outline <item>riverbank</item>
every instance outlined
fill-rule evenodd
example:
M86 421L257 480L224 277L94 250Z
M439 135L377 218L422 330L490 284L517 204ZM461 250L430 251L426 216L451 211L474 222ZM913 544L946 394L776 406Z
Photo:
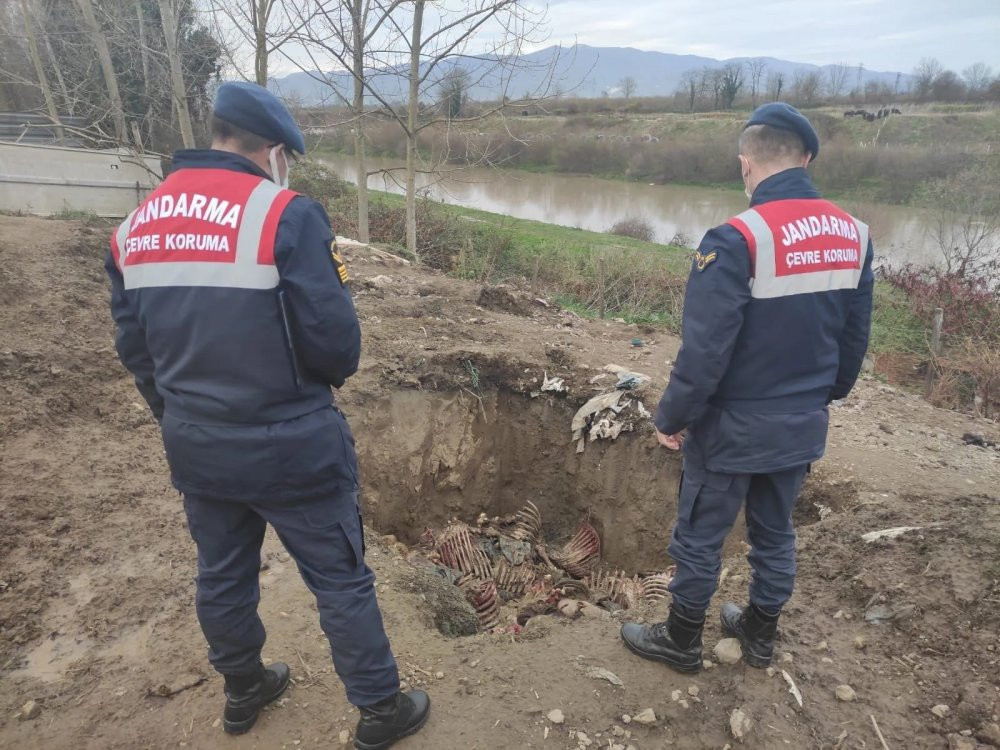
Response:
M692 247L701 237L679 244L660 243L546 223L423 199L417 201L417 254L422 263L457 277L488 285L507 284L524 293L526 299L544 298L585 318L605 317L633 324L650 335L659 327L678 334ZM1000 303L975 282L928 269L923 277L913 276L913 267L904 267L905 275L889 273L877 279L869 354L874 373L890 382L915 386L922 384L929 366L938 373L934 400L961 409L978 408L990 414L996 401L1000 373L997 334L1000 329ZM320 164L307 162L293 172L293 187L313 196L324 196L338 235L358 237L356 190ZM412 257L405 249L405 203L401 195L370 190L370 233L372 242L398 254ZM945 308L944 355L931 357L928 343L936 307Z
M621 111L500 117L473 123L474 131L465 132L458 126L425 129L417 143L426 163L491 163L531 172L598 176L644 183L741 188L735 155L736 142L748 112L670 113L641 114ZM870 123L862 118L844 118L842 109L826 107L806 111L820 135L821 155L812 168L818 187L827 195L840 200L908 205L919 201L921 186L964 170L982 158L996 158L1000 144L1000 109L988 106L958 109L927 105L902 105L899 113ZM395 122L378 121L366 130L371 156L403 159L406 144ZM315 142L315 154L348 153L354 148L347 128L331 129Z
M418 244L421 261L459 277L490 284L514 283L539 296L547 296L584 317L598 317L602 304L608 317L619 317L630 323L662 325L678 333L691 247L653 242L508 216L481 210L422 200L418 204ZM872 350L886 359L917 357L926 354L926 332L924 323L914 315L905 295L887 283L879 282L872 338ZM336 229L340 235L358 236L355 190L316 164L293 175L301 191L329 197L326 202ZM396 194L370 190L370 230L373 241L392 251L405 255L404 197Z
M641 217L653 229L652 241L668 244L679 237L694 241L725 217L734 215L747 208L743 190L718 189L695 185L664 185L559 174L469 167L440 172L418 171L416 185L421 194L440 202L512 216L603 233L625 217ZM908 263L924 266L942 261L937 234L940 225L938 212L921 208L865 202L844 201L842 206L869 224L879 257L896 266ZM403 193L402 162L392 158L370 157L367 162L369 189ZM352 156L325 154L316 158L344 179L353 183L356 171Z

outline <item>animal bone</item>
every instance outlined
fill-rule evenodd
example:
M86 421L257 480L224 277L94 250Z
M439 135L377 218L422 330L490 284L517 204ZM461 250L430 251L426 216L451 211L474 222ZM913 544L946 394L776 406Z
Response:
M501 557L494 564L492 570L492 576L496 583L497 588L508 595L508 598L517 598L523 596L527 589L538 580L543 578L545 574L529 563L520 565L511 565L505 558Z
M626 608L632 608L640 605L645 596L639 576L629 577L622 571L615 570L609 573L594 572L587 581L595 599L599 600L603 598L609 599L620 606Z
M580 598L589 599L591 594L586 582L570 578L566 578L558 580L554 587L561 590L565 596L575 596Z
M476 612L481 627L486 631L499 625L500 606L497 585L494 580L481 580L471 576L465 576L456 583L464 592L468 600Z
M553 560L567 572L578 578L585 578L593 569L599 561L601 545L600 538L594 528L586 521L580 523L574 535L569 541L559 552L552 555Z
M648 602L654 602L666 598L669 594L668 587L674 576L674 569L672 568L664 573L655 573L641 579L640 582L643 598Z
M436 551L443 563L464 573L484 580L492 578L489 561L483 550L473 542L469 526L461 522L453 522L447 527L438 540Z
M536 505L530 501L527 501L525 506L515 514L515 520L516 525L510 536L517 540L528 541L534 544L539 544L541 541L541 521L540 514Z

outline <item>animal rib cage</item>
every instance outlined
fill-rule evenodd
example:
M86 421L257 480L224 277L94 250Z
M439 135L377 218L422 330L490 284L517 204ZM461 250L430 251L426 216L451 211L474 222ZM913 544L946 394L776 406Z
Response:
M460 588L475 611L481 627L487 631L501 625L503 603L517 604L516 621L521 625L531 617L556 611L561 600L568 597L591 600L610 608L628 608L667 597L672 572L630 576L619 570L600 570L602 543L597 531L587 520L579 523L570 539L559 550L549 550L544 543L541 515L537 506L529 501L512 516L490 518L480 513L475 526L453 519L440 534L429 528L421 534L419 543L428 561L438 572L449 571L453 574L444 576Z

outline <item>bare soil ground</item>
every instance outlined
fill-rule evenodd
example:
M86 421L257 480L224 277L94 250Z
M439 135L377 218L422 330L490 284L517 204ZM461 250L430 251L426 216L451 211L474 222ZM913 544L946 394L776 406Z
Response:
M680 458L655 448L649 422L577 456L568 423L575 407L610 384L589 382L612 362L655 377L638 395L653 409L678 341L658 331L583 319L509 294L405 266L363 248L348 253L367 345L362 370L338 396L359 438L371 543L369 555L391 639L406 681L431 691L434 711L427 729L399 746L416 749L612 747L659 748L881 748L871 716L891 749L1000 747L1000 451L963 443L966 431L997 441L997 425L937 408L869 379L833 415L829 455L816 466L800 504L799 583L782 623L776 673L722 664L692 677L628 655L618 639L619 618L533 618L522 635L447 637L439 631L443 598L379 534L413 542L423 528L456 516L509 512L531 499L558 532L588 513L603 536L608 562L638 570L664 566ZM102 262L109 227L0 216L0 744L12 748L338 748L356 721L330 663L313 602L279 543L268 535L261 611L270 632L264 658L290 662L297 683L246 737L230 739L220 728L221 679L209 669L193 608L195 561L179 498L170 486L157 429L114 354ZM748 572L735 531L719 601L743 599ZM893 540L865 543L861 533L903 525L924 527ZM544 372L565 378L569 393L532 396ZM741 744L730 734L730 714L740 707L751 722ZM621 688L585 675L587 666L602 666L621 678ZM652 726L622 720L647 707L658 717ZM721 636L714 620L706 630L706 658ZM802 692L801 709L789 692L783 669ZM846 683L857 697L838 701L834 689ZM29 700L41 709L33 719L20 714ZM546 718L554 708L566 716L561 725ZM659 618L653 608L628 617Z

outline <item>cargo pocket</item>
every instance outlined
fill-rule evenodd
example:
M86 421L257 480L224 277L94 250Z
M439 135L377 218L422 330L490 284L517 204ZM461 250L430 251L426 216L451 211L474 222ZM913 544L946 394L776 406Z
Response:
M341 529L344 535L346 542L345 550L349 551L353 559L353 568L356 570L364 566L365 547L360 512L356 512L352 518L346 519L340 522Z
M322 500L310 504L303 509L303 515L306 523L310 529L323 532L327 535L331 544L343 554L345 565L355 571L364 565L364 540L360 513L355 495L352 499L337 501Z
M689 525L694 522L699 513L716 513L727 504L718 501L729 492L733 483L733 475L710 472L698 466L696 470L686 469L682 476L677 515L678 521ZM707 507L700 507L707 502Z
M689 524L692 516L697 499L702 487L702 483L699 478L697 481L690 473L686 472L682 476L680 489L678 497L677 518L678 523Z

